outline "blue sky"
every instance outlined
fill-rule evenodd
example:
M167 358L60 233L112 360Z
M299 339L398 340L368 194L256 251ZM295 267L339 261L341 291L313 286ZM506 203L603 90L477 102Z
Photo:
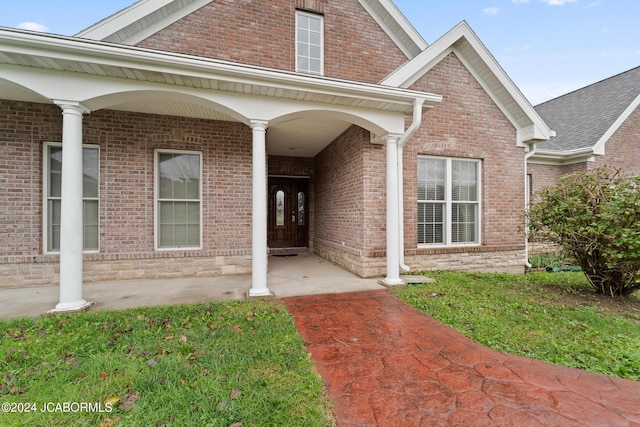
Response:
M432 43L461 21L466 20L514 82L534 105L640 65L640 2L633 0L393 0L428 43ZM133 0L86 1L74 0L18 0L4 5L0 14L0 26L38 29L57 34L72 35L134 2Z

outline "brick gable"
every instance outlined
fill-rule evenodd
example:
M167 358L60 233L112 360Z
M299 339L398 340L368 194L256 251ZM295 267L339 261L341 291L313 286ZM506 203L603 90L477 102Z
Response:
M288 71L295 71L295 7L317 10L323 13L325 37L325 76L374 83L378 82L405 62L406 58L400 50L356 0L276 0L265 2L254 0L215 0L197 11L176 22L138 44L144 47L278 69Z
M605 156L596 156L595 161L586 164L590 169L606 165L612 167L621 168L623 173L633 175L640 175L640 106L634 110L620 127L607 142L605 146Z

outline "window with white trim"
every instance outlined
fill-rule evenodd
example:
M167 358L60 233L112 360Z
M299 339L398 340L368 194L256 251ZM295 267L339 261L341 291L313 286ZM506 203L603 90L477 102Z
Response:
M451 158L419 156L418 161L418 244L423 245L437 245L442 246L472 244L480 244L480 161Z
M44 143L44 164L44 205L43 209L44 225L44 248L46 253L60 252L61 189L62 177L62 143ZM99 251L99 146L83 145L83 251Z
M323 75L323 62L324 58L323 49L324 42L323 21L323 16L314 14L298 11L296 13L296 72L318 75Z
M155 150L155 159L156 239L156 249L169 249L188 248L197 249L201 247L201 182L202 156L200 152L168 150Z

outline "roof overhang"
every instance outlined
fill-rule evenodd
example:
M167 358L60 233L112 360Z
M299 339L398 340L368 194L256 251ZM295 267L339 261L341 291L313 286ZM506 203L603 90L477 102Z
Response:
M593 147L581 148L583 149L559 151L561 150L554 150L536 149L532 156L528 159L528 163L537 164L542 164L560 166L594 161L596 154L593 149Z

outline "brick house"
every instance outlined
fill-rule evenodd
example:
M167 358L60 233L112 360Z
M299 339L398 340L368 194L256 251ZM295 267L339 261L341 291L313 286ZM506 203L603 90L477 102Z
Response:
M85 282L252 273L251 296L268 295L267 269L270 252L306 249L363 277L383 276L387 285L401 284L400 271L407 268L523 271L526 260L524 236L517 231L525 201L526 156L534 143L550 138L550 130L464 21L429 46L390 0L239 0L142 0L72 37L0 28L0 257L0 287L60 284L60 301L55 311L75 310L83 307L82 287Z
M631 175L640 175L640 66L538 105L534 108L556 133L551 139L537 144L528 161L528 170L531 190L533 193L546 186L553 185L561 175L578 171L586 171L603 166L620 168L623 173Z

